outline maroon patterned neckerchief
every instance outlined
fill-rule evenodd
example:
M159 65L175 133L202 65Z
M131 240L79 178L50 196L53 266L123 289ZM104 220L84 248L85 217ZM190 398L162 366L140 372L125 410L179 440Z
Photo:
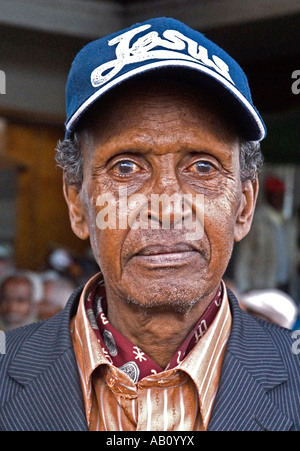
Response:
M161 372L164 370L157 364L138 347L134 345L110 324L106 317L106 308L107 304L104 284L103 282L95 287L88 296L85 303L86 312L91 325L95 332L104 354L111 363L129 375L135 383L144 377ZM199 320L196 325L183 342L169 363L166 369L171 369L177 366L186 356L205 333L214 319L221 305L222 299L222 286L221 283L217 293Z

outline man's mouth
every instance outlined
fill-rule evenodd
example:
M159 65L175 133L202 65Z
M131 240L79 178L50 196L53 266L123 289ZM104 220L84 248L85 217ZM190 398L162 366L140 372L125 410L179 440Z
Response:
M182 243L171 245L149 245L141 249L135 256L141 263L147 266L158 267L160 268L165 267L180 266L191 262L192 259L199 257L199 252L193 247L190 244Z

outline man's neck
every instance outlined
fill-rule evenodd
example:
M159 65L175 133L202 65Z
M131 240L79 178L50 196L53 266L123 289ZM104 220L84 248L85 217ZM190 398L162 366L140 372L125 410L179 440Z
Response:
M107 316L112 326L116 329L136 346L137 346L144 352L163 369L167 366L181 344L188 335L213 299L216 294L216 291L209 296L203 298L198 301L186 312L177 312L170 308L163 311L157 309L139 308L125 302L114 302L114 300L108 298L107 303L108 307Z

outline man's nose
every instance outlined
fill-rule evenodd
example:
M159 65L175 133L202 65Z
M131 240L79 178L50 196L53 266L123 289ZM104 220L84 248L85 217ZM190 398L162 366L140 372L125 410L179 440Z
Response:
M151 221L151 226L154 228L162 227L167 229L176 227L176 225L180 226L184 220L187 220L192 214L192 210L186 202L185 204L185 197L179 193L173 193L172 195L165 193L159 194L153 193L149 202L146 208L141 211L141 219L143 222L149 220Z
M186 202L184 194L177 177L175 169L169 163L169 167L164 166L157 174L152 189L151 195L147 207L141 211L141 217L142 221L150 220L153 228L173 228L180 224L190 216L192 215L192 210Z

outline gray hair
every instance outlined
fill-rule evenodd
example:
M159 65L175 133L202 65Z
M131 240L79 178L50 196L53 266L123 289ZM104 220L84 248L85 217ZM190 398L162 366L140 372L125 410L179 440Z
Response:
M73 138L61 141L58 142L56 148L56 161L59 167L63 169L65 176L66 182L70 185L76 186L80 188L83 178L83 157L80 148L78 136L75 134ZM240 163L241 181L244 182L248 180L254 181L261 169L263 164L263 157L259 142L249 141L243 140L240 145Z
M83 179L83 160L82 153L80 149L79 141L75 133L74 138L70 139L66 139L62 141L58 141L55 151L55 159L59 167L63 170L67 184L80 187L82 183Z

